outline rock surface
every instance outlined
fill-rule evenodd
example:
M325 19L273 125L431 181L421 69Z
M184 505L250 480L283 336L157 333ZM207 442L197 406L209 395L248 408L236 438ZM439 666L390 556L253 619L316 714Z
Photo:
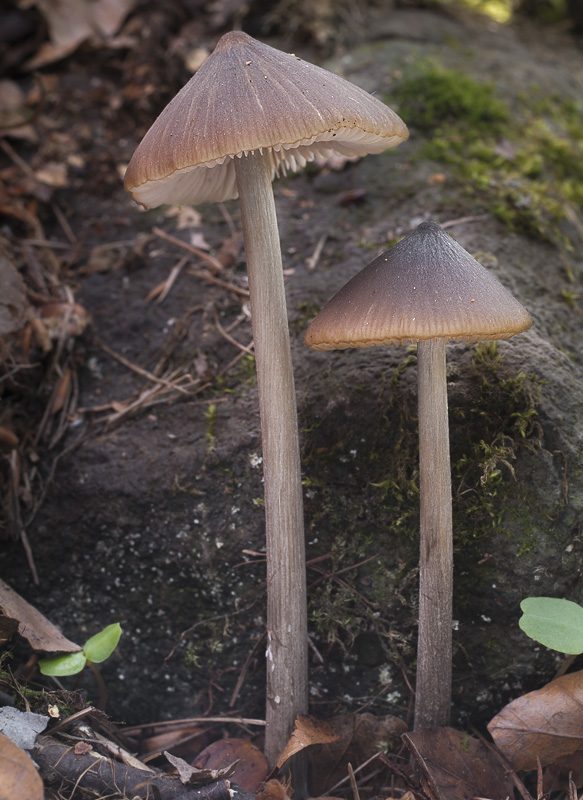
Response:
M490 131L466 145L463 123L453 116L430 130L412 124L409 143L340 170L314 169L278 182L275 186L285 263L304 464L312 644L311 682L314 714L327 715L370 703L375 712L406 715L410 696L401 671L414 678L417 537L415 349L391 348L318 354L303 347L303 332L316 310L381 250L424 219L436 220L505 284L534 316L533 329L494 348L451 344L448 355L456 549L454 720L487 721L508 699L552 676L557 660L527 639L517 627L520 599L536 593L582 601L581 570L583 563L583 225L575 201L561 220L535 235L518 224L516 214L532 207L523 177L508 176L522 200L500 178L468 171L450 153L473 160ZM104 667L113 718L133 722L236 710L262 715L264 594L261 452L255 384L243 360L197 399L154 407L95 435L87 415L74 433L87 432L85 443L61 458L55 480L29 535L42 585L34 587L19 549L8 554L2 576L77 642L117 620L125 630L118 652ZM397 88L422 65L489 82L513 115L506 131L494 133L492 148L518 166L521 125L541 125L563 137L549 104L570 101L582 115L583 52L567 34L518 26L503 28L483 20L421 10L400 10L374 22L375 37L325 65L384 98L409 122ZM91 311L96 334L131 361L144 365L164 347L187 306L193 309L177 352L181 359L205 358L212 368L238 353L217 331L215 313L226 327L241 311L239 300L186 274L162 306L146 306L143 299L173 265L158 244L126 271L83 278L80 301ZM80 405L89 407L126 396L143 381L90 342ZM109 205L100 200L103 215L128 214L135 232L167 221L160 210L141 216L119 189ZM218 248L227 231L215 208L201 208L207 240ZM232 334L245 345L252 339L247 317ZM306 266L322 236L325 242L315 268ZM345 192L367 191L364 203L351 202ZM511 230L500 206L502 196L513 214ZM446 158L425 149L438 138ZM242 689L228 703L246 664Z

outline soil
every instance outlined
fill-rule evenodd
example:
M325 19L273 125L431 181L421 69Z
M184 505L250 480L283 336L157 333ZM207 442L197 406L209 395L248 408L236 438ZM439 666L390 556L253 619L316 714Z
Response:
M105 625L119 620L124 632L119 648L103 667L112 718L131 724L203 714L234 713L261 718L264 704L264 586L261 448L253 359L242 349L252 342L243 250L239 249L216 277L238 293L201 277L209 266L155 231L162 231L219 256L239 226L237 201L180 213L166 208L143 212L124 193L119 176L154 117L186 80L184 22L160 6L129 18L117 47L85 45L65 60L45 68L46 105L37 123L38 143L18 142L18 153L36 169L49 160L68 163L67 182L35 207L47 240L76 245L61 260L61 278L90 316L90 325L70 346L79 389L76 407L69 410L66 435L52 450L46 440L36 448L47 496L25 528L39 579L36 584L21 539L4 541L1 576L68 635L80 643ZM413 125L408 144L336 170L328 163L274 183L282 240L302 439L310 607L312 712L321 716L362 709L408 717L414 671L416 611L416 375L414 349L386 348L363 352L313 353L301 343L307 323L326 300L381 250L427 218L436 220L498 276L533 314L534 329L491 350L452 344L448 356L456 519L456 649L454 665L454 722L483 724L508 700L551 677L559 659L527 640L517 627L520 599L533 593L582 600L583 522L581 286L583 237L579 207L560 224L569 245L504 222L475 190L448 160L428 156L425 146L432 135ZM324 65L391 101L391 93L422 58L482 81L488 79L513 110L524 95L581 101L583 53L572 33L530 23L504 27L450 10L386 9L354 46L341 45ZM185 391L169 390L148 406L143 393L157 385L135 366L169 382L183 375ZM147 299L185 255L189 258L162 302ZM25 222L8 217L2 231L11 242L33 237ZM293 42L299 56L322 61L321 51ZM81 679L90 696L95 692L90 675ZM290 42L275 38L268 43L287 48Z

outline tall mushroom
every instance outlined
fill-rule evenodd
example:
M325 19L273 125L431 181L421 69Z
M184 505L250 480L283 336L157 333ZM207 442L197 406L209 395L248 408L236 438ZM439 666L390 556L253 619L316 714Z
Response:
M344 286L319 313L307 329L304 343L317 350L371 347L375 345L417 343L420 494L420 572L418 644L415 713L415 728L449 724L451 691L453 557L452 504L446 374L446 344L448 340L474 342L481 340L508 338L529 328L532 322L529 314L501 283L435 223L423 222L414 232L374 260Z
M392 110L361 89L323 69L258 42L241 31L224 34L210 57L157 118L134 154L126 172L125 187L139 204L150 207L166 203L180 204L224 201L239 196L249 283L262 430L265 489L267 572L267 664L266 755L272 767L288 740L296 715L307 711L307 626L303 513L296 406L277 219L271 183L275 174L300 168L320 154L361 155L381 152L409 138L406 126Z

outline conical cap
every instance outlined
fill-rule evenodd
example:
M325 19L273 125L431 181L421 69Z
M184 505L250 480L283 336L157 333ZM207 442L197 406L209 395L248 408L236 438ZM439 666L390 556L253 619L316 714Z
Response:
M242 32L231 32L222 37L210 57L157 118L132 157L125 176L125 186L136 201L146 206L228 200L237 196L233 159L254 151L269 150L273 173L301 168L319 153L358 156L381 152L408 139L408 131L401 119L387 106L363 90L328 71L259 42Z
M370 263L341 289L318 314L307 329L304 342L314 349L324 350L368 347L385 344L400 344L439 338L467 341L508 338L529 328L532 323L530 315L505 287L436 223L424 221L414 232Z

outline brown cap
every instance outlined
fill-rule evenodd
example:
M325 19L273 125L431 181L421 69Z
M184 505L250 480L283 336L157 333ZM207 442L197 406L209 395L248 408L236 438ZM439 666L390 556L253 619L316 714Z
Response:
M381 152L408 139L408 128L391 109L360 88L321 68L259 42L242 32L231 32L222 37L210 57L157 118L132 157L125 176L125 187L137 202L150 207L165 204L216 202L238 197L233 159L254 151L269 149L274 174L301 168L318 154L356 156Z
M508 338L529 328L533 322L530 315L505 287L436 223L424 222L410 235L374 260L344 286L317 315L308 328L304 340L307 345L318 350L365 348L377 345L410 343L420 340L443 338L472 342L481 340Z

